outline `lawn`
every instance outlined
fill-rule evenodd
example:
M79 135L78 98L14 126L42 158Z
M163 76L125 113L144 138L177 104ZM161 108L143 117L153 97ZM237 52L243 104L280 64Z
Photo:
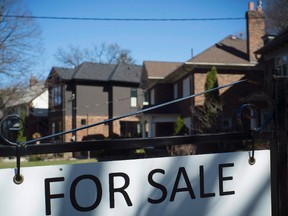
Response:
M80 160L62 160L44 161L25 161L21 162L21 167L42 166L53 165L73 164L90 163L97 162L97 160L95 159L82 159ZM16 162L14 161L8 161L10 162L4 161L0 161L0 169L7 168L15 168L16 166Z

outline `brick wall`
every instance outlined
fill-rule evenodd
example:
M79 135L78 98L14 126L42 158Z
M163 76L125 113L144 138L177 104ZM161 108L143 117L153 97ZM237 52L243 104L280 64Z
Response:
M245 76L242 74L219 74L218 72L217 76L218 78L218 85L220 86L228 84L234 82L238 81ZM206 73L196 73L194 74L195 84L195 94L205 91ZM205 99L204 95L202 95L195 98L195 106L203 105L204 103L204 99ZM228 88L225 88L220 90L220 95L225 92Z
M77 132L77 141L81 141L84 136L95 134L103 134L107 138L109 133L108 128L108 124L102 124L97 126L96 126L78 131ZM90 116L84 115L86 116L77 116L77 128L82 126L86 126L81 124L84 119L86 121L86 125L88 125L96 123L101 122L108 119L108 117L106 116ZM72 116L66 116L65 121L65 126L64 130L66 131L72 129ZM115 134L120 135L120 120L116 120L118 121L113 121L113 129ZM137 121L139 120L135 117L133 116L121 119L121 121ZM72 134L67 134L66 136L65 134L65 138L64 142L70 142L72 137Z

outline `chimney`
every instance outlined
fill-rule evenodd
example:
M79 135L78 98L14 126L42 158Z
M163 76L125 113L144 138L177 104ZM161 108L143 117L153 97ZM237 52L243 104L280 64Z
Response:
M246 16L247 46L247 51L250 63L251 62L257 62L254 52L262 47L263 47L264 43L262 39L265 34L265 19L264 14L262 10L262 1L258 0L258 5L256 11L254 8L254 3L249 1L248 6L248 11L246 12Z
M30 82L29 85L31 88L33 86L38 82L35 76L31 76L29 82Z

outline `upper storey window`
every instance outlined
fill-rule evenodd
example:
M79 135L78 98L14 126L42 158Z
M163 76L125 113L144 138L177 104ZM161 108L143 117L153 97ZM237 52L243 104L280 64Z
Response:
M61 94L62 96L61 86L56 86L52 88L52 102L53 106L57 106L62 104L62 99Z

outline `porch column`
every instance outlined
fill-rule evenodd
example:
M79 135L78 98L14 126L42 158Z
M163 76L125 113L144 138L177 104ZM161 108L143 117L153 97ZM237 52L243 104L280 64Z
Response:
M153 118L151 115L148 120L148 129L149 133L148 131L148 137L151 138L155 137L155 122L153 122Z
M141 126L142 134L142 138L146 138L146 122L143 115L141 115L140 119L141 117Z

